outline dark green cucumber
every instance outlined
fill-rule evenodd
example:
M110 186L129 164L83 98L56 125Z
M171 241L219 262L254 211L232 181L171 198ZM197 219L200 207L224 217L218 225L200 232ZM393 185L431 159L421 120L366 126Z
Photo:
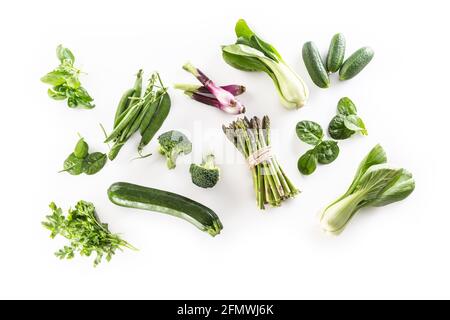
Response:
M313 42L308 42L303 45L302 53L303 59L308 72L312 80L318 87L323 88L328 88L330 83L329 77L326 69L323 62L320 54L316 46Z
M111 202L120 206L159 212L167 214L186 220L201 230L208 232L211 236L215 236L219 234L223 227L217 215L209 208L197 202L183 196L173 193L161 190L141 186L123 182L120 182L112 184L108 190L108 196Z
M341 67L344 61L346 44L345 38L342 32L334 35L331 41L327 57L326 64L327 71L330 73L334 73L338 71Z
M354 53L345 61L340 70L339 75L339 80L348 80L354 77L364 69L369 63L372 59L374 55L374 51L369 47L364 47L359 49Z

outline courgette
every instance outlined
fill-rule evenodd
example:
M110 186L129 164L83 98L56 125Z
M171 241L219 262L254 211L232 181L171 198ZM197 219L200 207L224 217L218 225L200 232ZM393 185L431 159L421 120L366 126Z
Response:
M316 46L313 42L308 42L304 44L302 51L302 55L305 65L310 76L312 80L318 87L323 88L328 88L330 83L329 77L319 52Z
M123 182L119 182L112 184L108 190L108 196L111 202L117 205L124 207L140 209L159 212L167 214L186 220L201 230L208 232L211 236L215 236L219 234L223 227L221 222L215 212L203 205L186 197L166 191L156 189Z
M339 34L334 35L331 41L327 57L326 64L327 71L330 73L334 73L338 71L341 67L344 61L345 55L345 51L346 43L344 35L341 33L337 33Z
M339 80L348 80L354 77L364 69L369 63L372 59L374 55L374 51L369 47L364 47L359 49L355 52L345 61L340 70L339 75Z

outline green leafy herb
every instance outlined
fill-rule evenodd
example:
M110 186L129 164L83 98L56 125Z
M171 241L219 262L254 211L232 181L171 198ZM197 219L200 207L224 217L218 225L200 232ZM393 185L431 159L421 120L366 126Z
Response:
M338 145L336 141L328 140L324 141L323 141L318 145L314 148L314 150L317 156L317 161L321 164L329 164L333 162L338 156L340 151Z
M50 205L51 212L42 223L45 228L51 231L50 236L52 239L59 235L69 240L70 244L57 251L55 254L59 259L72 259L77 252L82 256L91 256L94 252L96 255L93 266L97 266L104 258L109 262L116 251L125 248L136 250L133 246L121 239L119 235L110 232L107 224L101 222L96 214L94 204L84 201L80 201L76 204L75 209L69 209L68 215L64 216L62 209L58 207L52 202Z
M83 172L88 175L92 175L95 174L101 170L105 165L107 161L107 155L103 153L97 152L95 152L90 154L84 159L83 164Z
M74 65L75 59L73 54L70 50L59 45L56 50L57 56L60 61L60 65L54 70L48 73L40 79L41 81L52 86L52 88L48 89L48 96L55 100L67 100L68 107L75 108L80 108L91 109L95 107L92 97L88 93L81 85L79 78L81 71L75 68Z
M308 144L315 146L320 143L323 137L323 131L321 127L318 123L311 121L302 121L297 123L296 128L296 133L300 140Z
M316 169L317 165L317 157L316 153L314 149L311 149L301 156L298 161L297 165L298 169L301 173L305 175L309 175L313 173Z
M376 145L363 160L360 165L353 181L346 193L340 197L324 209L320 217L322 228L326 231L334 234L338 234L342 232L350 221L362 207L379 207L387 205L391 203L403 200L411 194L415 188L415 182L411 173L404 169L400 168L394 168L386 164L387 160L386 155L383 149L380 145Z
M328 132L333 139L340 140L346 139L353 135L354 133L359 132L363 135L368 135L367 130L363 121L357 114L357 110L355 105L348 97L344 97L339 100L337 108L338 113L331 121L328 128Z

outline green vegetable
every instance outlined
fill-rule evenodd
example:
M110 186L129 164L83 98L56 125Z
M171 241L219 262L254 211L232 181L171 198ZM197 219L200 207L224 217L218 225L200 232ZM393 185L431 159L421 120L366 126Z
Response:
M318 123L311 121L302 121L297 123L296 128L296 133L300 140L306 143L314 146L318 144L322 140L323 136L323 131L321 127Z
M358 74L369 64L372 59L374 55L374 51L369 47L363 47L354 53L345 61L340 70L339 75L339 80L348 80L354 77Z
M52 86L52 88L48 90L48 96L55 100L66 100L69 107L74 108L78 107L87 109L91 109L96 106L92 103L93 99L81 85L79 78L81 71L75 68L74 65L75 59L73 54L70 50L59 45L56 50L57 56L60 61L60 65L58 67L41 78L41 81Z
M311 149L301 156L298 161L297 165L298 169L301 173L305 175L309 175L313 173L316 170L317 166L317 157L316 153L314 149Z
M51 215L48 215L42 225L46 228L51 231L51 236L52 239L59 235L67 239L70 243L55 253L56 256L61 259L72 259L77 252L82 256L91 256L94 252L96 255L93 266L97 266L104 258L109 262L116 251L125 248L136 250L133 246L121 239L119 235L110 233L107 224L101 222L96 214L94 204L84 201L80 201L76 204L75 209L69 209L68 215L64 216L62 209L58 207L52 202L50 205Z
M355 115L357 114L357 110L355 105L351 99L347 97L342 97L338 102L337 108L338 112L338 114L341 114L345 116L351 115Z
M158 73L153 73L150 78L148 84L144 93L142 95L142 81L143 71L139 70L136 77L135 83L133 88L128 90L123 94L116 111L113 130L107 137L105 143L112 142L114 143L108 155L110 160L115 159L124 144L133 136L135 132L139 131L142 137L138 150L139 154L146 145L150 142L154 135L159 129L166 118L170 110L170 98L167 92L167 88L163 86L161 79Z
M342 32L334 35L331 41L327 57L326 64L327 71L330 73L334 73L338 71L341 67L344 61L346 44L345 38Z
M85 142L84 138L80 138L80 139L77 143L74 150L74 154L77 158L82 159L83 159L87 156L89 151L89 147L87 143Z
M116 112L114 122L114 129L118 125L125 110L129 107L131 100L134 96L134 94L136 90L132 88L125 91L120 100L117 109L116 107Z
M318 87L323 88L328 88L330 84L329 76L323 62L319 51L316 46L313 42L308 42L304 44L302 51L302 57L308 72L312 80Z
M329 164L333 162L338 156L340 151L336 141L329 140L325 140L327 141L323 141L317 145L314 149L314 151L317 156L317 161L321 164Z
M84 173L88 175L92 175L100 171L105 165L107 161L107 157L105 153L95 152L89 155L89 147L86 141L81 136L75 147L73 153L71 153L64 163L64 169L60 172L67 172L73 175L78 175Z
M219 180L220 176L220 170L215 164L215 157L213 154L209 154L204 157L202 164L191 164L190 169L191 178L193 183L198 186L204 188L211 188L215 186Z
M161 127L163 123L167 117L170 111L171 107L171 100L169 94L165 92L158 101L157 108L151 118L149 123L142 132L141 136L142 136L138 149L138 150L142 150L152 139L156 133Z
M339 148L336 141L328 140L323 141L323 131L320 125L316 122L304 120L296 124L296 133L300 140L306 143L314 146L314 148L309 150L299 158L297 165L299 172L305 175L311 175L316 169L317 163L324 164L330 164L339 156Z
M174 169L176 166L176 161L179 155L182 154L188 155L192 150L192 144L188 138L181 132L172 130L162 134L158 138L159 146L159 150L162 155L166 156L167 162L167 167L170 169Z
M333 118L330 123L328 129L329 135L334 139L339 140L343 140L348 138L352 136L355 132L356 131L349 130L345 125L345 118L347 118L343 115L339 114L334 117Z
M322 228L326 231L334 234L338 234L342 232L350 221L361 208L366 207L381 207L404 199L412 193L415 187L415 183L411 173L401 168L394 168L386 164L387 161L385 153L381 146L377 144L360 164L352 184L344 195L340 197L323 210L320 217Z
M201 230L208 232L211 236L215 236L219 234L223 227L221 222L217 215L209 208L201 204L183 196L169 192L122 182L112 184L108 190L108 197L114 204L125 207L154 211L171 215L183 219L192 224Z
M67 172L72 175L78 175L82 173L83 171L83 159L78 158L74 153L72 153L65 159L63 167L65 169L60 172Z
M357 114L357 110L355 105L348 97L344 97L339 100L337 110L338 113L331 121L328 128L328 132L333 139L341 140L346 139L353 135L355 132L359 132L363 135L368 135L367 130L363 121Z
M95 174L101 170L105 165L107 161L107 155L99 152L95 152L91 154L90 154L84 159L83 166L83 172L88 175L92 175Z
M299 108L303 106L308 98L309 93L305 84L298 74L293 71L286 63L278 52L274 47L257 36L248 26L244 19L240 19L237 23L235 29L237 39L236 44L224 46L222 48L223 59L231 66L240 70L247 71L255 71L267 73L273 81L278 92L282 104L289 109Z
M247 161L252 173L254 187L258 208L265 209L265 205L268 204L273 207L280 206L283 200L295 197L299 192L298 190L289 179L279 164L276 158L272 153L270 137L270 119L265 115L262 120L256 117L254 117L250 120L245 117L232 122L228 127L224 126L222 128L226 136L241 153Z

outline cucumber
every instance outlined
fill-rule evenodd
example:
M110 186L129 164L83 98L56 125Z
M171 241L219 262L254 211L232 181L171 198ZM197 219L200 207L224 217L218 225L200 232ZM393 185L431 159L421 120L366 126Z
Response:
M308 42L303 45L302 53L303 59L308 72L312 80L318 87L323 88L328 88L330 83L329 77L319 52L316 46L313 42Z
M334 73L338 71L341 67L344 61L345 55L345 51L346 43L344 35L341 33L339 33L334 35L331 41L327 57L326 64L327 71L330 73Z
M190 199L180 195L166 191L145 187L123 182L119 182L112 184L108 190L108 196L111 202L119 206L159 212L167 214L186 220L201 230L207 232L213 237L219 234L223 227L221 222L215 212L203 205Z
M339 75L339 80L348 80L354 77L364 69L369 63L372 59L374 55L374 51L369 47L364 47L359 49L355 52L345 61L340 70Z

